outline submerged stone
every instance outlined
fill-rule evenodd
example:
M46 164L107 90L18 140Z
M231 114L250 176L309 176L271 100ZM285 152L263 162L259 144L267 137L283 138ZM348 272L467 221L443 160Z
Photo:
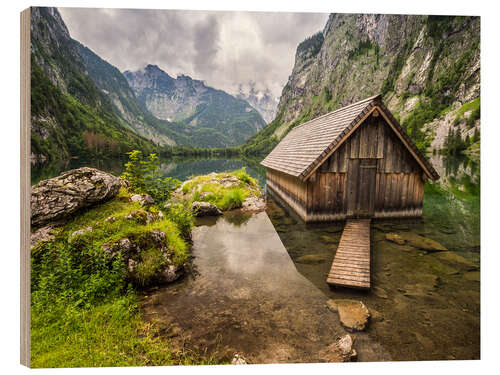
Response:
M447 252L435 254L435 257L446 262L448 262L462 267L466 269L467 270L477 270L479 267L469 260L460 255L450 251L451 252Z
M236 353L233 358L231 362L232 365L244 365L248 364L247 360L241 355L237 353Z
M354 331L360 331L364 330L367 324L370 317L370 313L368 309L362 301L351 300L345 299L339 299L335 300L331 299L327 301L327 306L333 311L339 313L339 317L342 324L347 330Z
M389 241L393 242L399 245L404 245L406 242L406 240L400 235L396 233L388 233L385 235L385 239Z
M302 256L296 259L296 262L299 263L310 264L314 264L321 263L326 261L331 260L331 255L327 253L320 253L318 254L310 254Z
M407 244L416 248L428 251L447 251L448 249L438 242L432 239L410 232L400 232L397 233L399 237L406 241Z
M388 299L388 295L386 291L383 289L379 287L376 287L372 288L373 293L378 297L384 299Z

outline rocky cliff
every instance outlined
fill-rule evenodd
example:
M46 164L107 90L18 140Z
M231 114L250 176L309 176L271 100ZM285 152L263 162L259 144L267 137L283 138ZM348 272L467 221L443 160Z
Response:
M241 144L265 126L265 122L260 115L248 102L234 97L223 91L207 86L203 82L184 75L174 78L155 65L148 65L143 69L135 72L127 71L123 73L140 102L154 115L160 119L175 122L174 130L189 137L191 146L206 147L220 147L235 146Z
M353 14L331 14L324 30L305 40L297 48L294 67L280 99L277 117L266 129L247 143L247 152L267 151L293 127L315 117L375 94L381 93L385 102L421 149L469 148L479 141L480 114L480 21L478 17L421 16Z

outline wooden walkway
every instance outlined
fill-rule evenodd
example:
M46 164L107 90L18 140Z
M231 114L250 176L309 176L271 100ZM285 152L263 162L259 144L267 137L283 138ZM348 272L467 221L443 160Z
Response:
M327 278L327 283L332 285L355 288L370 289L370 219L349 219L346 222L332 266Z

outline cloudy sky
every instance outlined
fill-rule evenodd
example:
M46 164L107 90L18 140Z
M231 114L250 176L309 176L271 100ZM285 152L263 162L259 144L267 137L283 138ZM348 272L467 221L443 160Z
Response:
M148 64L155 64L173 76L182 73L205 81L209 85L235 94L239 84L246 84L250 81L255 81L258 89L269 88L274 95L279 97L293 66L296 47L302 40L318 31L322 30L328 18L328 14L306 13L221 12L210 11L145 10L75 8L58 8L73 38L79 41L122 71L127 70L137 70Z

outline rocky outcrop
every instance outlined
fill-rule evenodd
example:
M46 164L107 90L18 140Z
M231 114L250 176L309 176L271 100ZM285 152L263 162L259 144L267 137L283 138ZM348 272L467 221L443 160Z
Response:
M150 195L146 194L135 194L130 197L130 200L134 202L139 202L141 205L145 206L149 206L154 204L155 203L154 200Z
M54 241L55 237L53 233L53 227L50 225L46 225L48 226L41 227L37 229L33 232L31 233L30 244L30 248L32 249L38 245L42 243Z
M339 299L335 300L331 299L327 301L328 308L335 312L338 312L341 324L349 331L363 331L368 323L368 319L370 318L370 313L368 309L363 302L354 300L343 299Z
M213 216L217 216L222 215L222 211L217 208L217 206L213 204L208 202L196 201L197 202L193 202L191 209L193 213L196 217Z
M63 173L59 176L46 180L41 181L31 188L31 223L33 227L39 227L48 223L60 220L69 217L78 210L115 197L123 184L123 180L108 173L92 168L84 167L77 169L68 171Z
M260 197L253 196L249 196L251 197L246 198L243 203L242 206L242 210L248 212L258 212L262 211L266 209L266 203L264 199Z
M166 233L158 229L155 229L130 238L123 238L115 242L109 243L105 243L102 247L106 255L110 261L114 260L119 254L127 265L127 276L131 281L140 286L146 286L152 283L169 283L174 281L182 275L184 270L182 266L176 265L173 260L173 252L168 246ZM153 263L160 265L154 274L149 274L147 278L137 269L145 262ZM159 249L159 255L154 258L145 258L145 251L152 248Z

